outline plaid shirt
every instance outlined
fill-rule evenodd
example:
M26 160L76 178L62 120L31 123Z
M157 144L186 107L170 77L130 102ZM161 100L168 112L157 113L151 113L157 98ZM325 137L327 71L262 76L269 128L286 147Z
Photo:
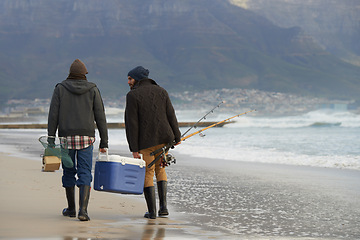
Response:
M95 137L84 136L80 136L76 135L78 136L68 136L66 137L67 141L67 148L70 149L77 149L77 150L86 148L93 144L95 141Z

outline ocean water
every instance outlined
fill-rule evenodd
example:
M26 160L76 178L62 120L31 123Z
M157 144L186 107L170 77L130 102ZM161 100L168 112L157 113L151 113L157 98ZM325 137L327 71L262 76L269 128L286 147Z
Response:
M296 116L268 117L256 116L251 113L234 118L232 122L222 127L211 128L184 141L170 151L177 159L177 163L168 167L167 171L169 184L168 201L172 208L170 210L199 227L225 233L224 239L360 239L360 211L359 207L360 191L360 115L349 112L320 110ZM196 121L206 114L206 111L177 111L178 121ZM110 140L116 149L116 145L127 145L124 130L110 130ZM207 117L206 121L221 121L239 113L214 113ZM189 128L181 128L183 134ZM201 129L192 129L188 134Z
M185 154L195 157L200 157L238 161L283 164L350 169L360 170L360 115L349 112L341 112L326 110L320 110L296 116L277 117L262 117L252 116L252 113L232 119L230 123L222 127L211 128L184 141L170 152L174 154ZM122 129L115 130L111 129L109 133L109 142L113 145L127 145L125 133ZM178 121L197 121L207 112L195 111L177 111ZM221 121L237 114L217 113L208 116L205 121ZM202 128L191 129L187 135ZM182 134L189 128L180 128Z
M212 128L203 132L202 136L196 135L188 139L170 151L175 155L181 155L175 167L171 166L167 171L170 178L169 186L170 190L169 197L177 212L181 212L195 223L206 228L220 229L228 233L231 239L359 239L360 233L359 186L358 182L360 174L360 116L349 112L341 112L320 110L296 116L278 117L260 117L249 114L235 118L232 123L219 128ZM178 112L179 121L194 121L193 116L200 112ZM222 113L207 117L208 121L219 121L235 115ZM348 180L336 175L343 174L350 176ZM208 164L214 165L208 171L204 166ZM198 159L202 159L201 163L193 164ZM205 160L212 159L216 163Z
M170 219L174 217L184 219L193 225L223 234L220 239L359 239L360 233L360 187L359 183L360 177L360 115L349 112L326 111L322 110L295 116L265 117L250 113L233 119L229 124L204 131L202 136L194 135L170 151L177 159L177 163L167 168L168 180L168 201L170 209ZM46 134L46 130L0 130L0 150L28 157L38 161L40 170L40 155L44 149L36 139ZM129 155L124 129L109 129L109 154ZM208 111L177 111L178 121L197 121ZM221 121L239 113L214 112L207 117L206 121ZM109 122L122 122L123 117L113 115ZM188 128L181 128L181 132L185 132ZM189 134L199 129L192 129ZM211 168L204 167L213 164ZM295 172L295 176L290 175Z

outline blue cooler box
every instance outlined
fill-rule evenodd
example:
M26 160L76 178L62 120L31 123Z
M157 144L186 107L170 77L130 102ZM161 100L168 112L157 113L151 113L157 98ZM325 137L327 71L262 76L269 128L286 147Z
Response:
M98 157L95 165L94 182L94 189L98 191L102 191L115 193L130 194L142 194L143 192L145 176L145 161L141 159L137 159L119 156L120 155L110 155L106 154Z

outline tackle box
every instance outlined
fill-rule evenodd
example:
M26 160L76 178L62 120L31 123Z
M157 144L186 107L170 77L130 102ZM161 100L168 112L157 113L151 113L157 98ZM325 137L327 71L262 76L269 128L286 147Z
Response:
M110 155L106 154L98 154L97 160L95 164L94 179L94 190L101 191L116 193L129 194L142 194L144 186L145 174L146 165L144 160L125 157L117 155Z
M56 170L59 170L61 162L60 158L59 158L56 156L43 156L43 162L42 171L47 172L52 172Z
M43 165L42 167L42 171L47 172L52 172L60 169L61 161L60 157L58 156L61 156L60 148L52 148L48 147L46 148L45 148L42 160Z

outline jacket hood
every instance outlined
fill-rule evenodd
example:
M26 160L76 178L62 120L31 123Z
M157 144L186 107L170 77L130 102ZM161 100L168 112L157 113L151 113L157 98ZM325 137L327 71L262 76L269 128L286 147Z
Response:
M60 83L60 85L64 86L66 89L72 93L79 95L81 95L87 92L91 89L97 86L96 85L95 83L89 82L85 80L73 79L67 79Z

